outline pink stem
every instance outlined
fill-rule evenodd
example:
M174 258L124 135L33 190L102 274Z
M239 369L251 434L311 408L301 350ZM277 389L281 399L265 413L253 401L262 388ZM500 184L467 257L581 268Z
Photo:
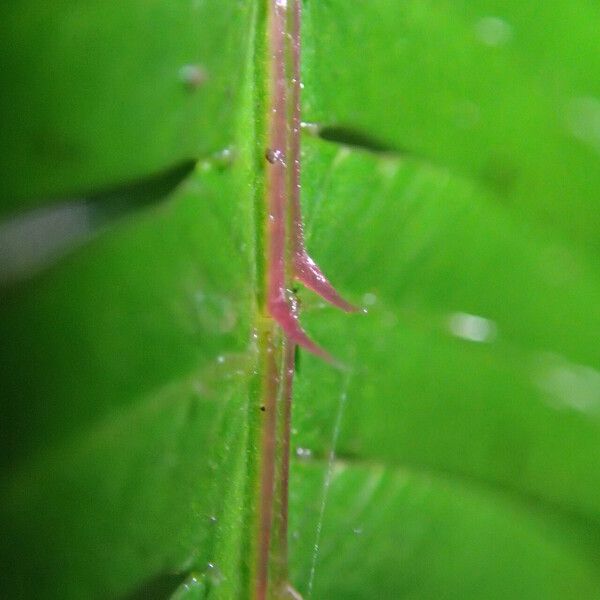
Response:
M280 547L282 555L282 560L286 566L287 564L288 509L289 499L289 466L290 460L292 407L293 387L293 382L295 367L295 343L287 342L285 351L283 383L284 381L283 396L283 430L281 452L281 487L280 494L281 516L280 539Z
M288 186L288 169L286 153L288 145L288 134L286 56L286 4L278 0L272 0L271 7L270 33L271 49L271 84L272 100L269 133L270 147L265 154L268 164L268 278L267 303L270 314L280 325L290 340L328 361L332 361L331 356L312 341L300 326L297 311L288 297L286 289L286 210Z
M259 536L255 596L255 600L266 600L269 583L269 560L273 515L273 500L275 484L275 469L277 406L277 397L280 382L272 333L267 333L266 337L265 350L265 378L264 387L265 391L263 432L262 437L262 458L260 488Z

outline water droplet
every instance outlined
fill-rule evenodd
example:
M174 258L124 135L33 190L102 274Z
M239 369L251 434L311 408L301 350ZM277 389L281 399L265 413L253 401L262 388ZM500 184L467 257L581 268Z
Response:
M219 355L217 358L217 362L220 364L223 364L225 361L225 357L223 355Z
M179 79L191 90L195 90L204 84L207 79L207 72L202 66L195 64L188 64L181 67L179 71Z
M236 152L234 147L230 146L216 152L212 156L212 161L215 166L219 168L224 169L232 165L236 157Z
M301 129L305 131L309 134L314 136L318 136L320 132L320 127L317 123L305 122L301 122Z
M265 153L265 157L269 163L273 164L277 163L285 165L285 159L283 151L278 149L272 150L274 149L268 149Z
M373 293L365 293L362 298L362 304L366 306L372 306L376 304L377 300L377 296Z
M312 457L312 452L310 449L298 447L296 450L296 456L299 458L304 459L308 459Z
M450 315L448 319L448 327L451 333L457 337L474 342L491 342L495 340L497 333L497 327L494 321L487 319L483 317L461 312L457 312Z
M187 578L170 597L170 600L192 600L204 598L206 594L206 579L204 575L192 573Z
M486 45L493 47L498 47L506 44L512 39L512 28L506 21L498 17L488 16L480 19L475 25L475 32L478 39Z

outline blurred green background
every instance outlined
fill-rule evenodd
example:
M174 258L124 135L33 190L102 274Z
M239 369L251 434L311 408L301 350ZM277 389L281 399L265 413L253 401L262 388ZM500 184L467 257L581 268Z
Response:
M302 318L311 336L348 366L341 372L301 351L296 377L290 498L290 578L305 599L600 599L600 5L590 0L534 2L479 0L304 0L304 90L303 199L309 250L344 295L367 309L366 314L342 315L301 289ZM3 443L0 500L3 572L0 595L7 598L247 598L252 587L248 551L257 418L257 360L253 342L261 242L256 208L263 187L261 113L265 55L265 0L55 0L13 0L0 6L0 132L0 321Z

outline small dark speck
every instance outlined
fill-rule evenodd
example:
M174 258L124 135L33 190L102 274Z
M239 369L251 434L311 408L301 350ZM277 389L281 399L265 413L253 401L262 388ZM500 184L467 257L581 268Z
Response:
M263 413L266 409L267 408L263 405L262 406L261 404L260 409Z

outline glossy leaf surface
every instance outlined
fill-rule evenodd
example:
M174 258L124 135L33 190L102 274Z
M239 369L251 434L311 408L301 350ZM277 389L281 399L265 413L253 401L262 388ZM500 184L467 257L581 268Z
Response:
M305 6L304 120L317 124L303 135L303 192L308 248L344 296L367 309L367 314L342 315L301 289L302 320L311 336L346 365L342 371L300 351L295 381L290 519L290 579L306 599L596 598L600 587L600 326L598 105L598 10L589 3L448 2L375 0L362 4L307 0ZM89 233L66 256L4 282L0 302L4 440L1 510L4 531L5 596L59 598L246 598L252 588L251 545L261 369L254 346L257 296L261 290L263 118L254 107L263 105L264 2L53 3L29 1L2 9L13 36L5 39L4 147L2 213L8 215L82 193L105 211L106 190L162 173L185 161L201 159L184 181L164 197L139 201L150 205ZM181 67L200 64L208 77L195 88L181 80Z

